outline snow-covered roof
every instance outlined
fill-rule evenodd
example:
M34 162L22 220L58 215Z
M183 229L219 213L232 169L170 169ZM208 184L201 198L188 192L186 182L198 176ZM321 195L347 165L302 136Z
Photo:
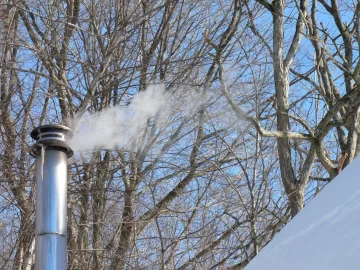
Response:
M341 270L353 270L360 269L360 156L350 164L330 183L292 220L281 231L248 265L244 270Z

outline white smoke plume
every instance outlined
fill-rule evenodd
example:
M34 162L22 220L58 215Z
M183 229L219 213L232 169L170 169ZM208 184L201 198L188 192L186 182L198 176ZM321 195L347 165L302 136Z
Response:
M76 152L98 149L116 149L121 148L125 150L136 150L132 148L143 134L143 130L148 120L152 117L157 116L158 121L163 121L176 111L182 110L182 114L186 115L194 113L201 103L200 95L190 91L181 91L181 99L175 94L166 93L164 85L150 85L146 91L140 92L134 97L129 105L125 107L115 106L96 113L84 116L80 119L75 119L71 121L71 125L74 135L69 141L69 146Z

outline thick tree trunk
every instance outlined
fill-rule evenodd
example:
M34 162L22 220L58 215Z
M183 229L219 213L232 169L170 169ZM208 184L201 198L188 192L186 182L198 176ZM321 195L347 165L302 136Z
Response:
M122 217L122 221L120 237L119 244L114 258L111 265L111 270L116 270L125 269L125 267L127 256L130 246L131 237L133 230L134 223L133 206L135 194L135 191L131 189L126 189L124 195L124 209Z
M292 217L293 217L303 209L304 205L304 197L305 189L302 187L297 187L290 190L288 190L287 193L288 198L288 202L290 209Z
M93 213L93 246L94 250L93 254L94 266L95 269L100 270L104 268L103 240L102 235L103 226L104 212L106 204L106 180L109 179L109 171L110 153L108 150L105 154L100 166L99 167L96 175L97 179L93 183L91 192L93 199L92 207ZM101 160L101 155L98 159Z
M286 65L283 57L284 35L284 27L283 16L285 4L284 0L280 0L278 1L274 1L273 25L274 29L273 36L273 60L274 76L276 95L277 125L277 130L286 133L290 132L289 109L289 69ZM305 200L301 196L302 193L297 189L297 180L293 170L292 161L290 140L287 138L279 138L277 140L277 144L280 166L282 181L286 191L291 209L291 216L294 217L303 207L301 203Z

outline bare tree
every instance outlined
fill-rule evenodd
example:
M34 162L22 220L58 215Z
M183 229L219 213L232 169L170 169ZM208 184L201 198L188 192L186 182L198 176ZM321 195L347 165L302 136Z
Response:
M317 1L313 1L310 15L308 15L308 2L304 1L287 3L283 1L275 1L271 3L264 1L256 1L272 16L272 37L257 23L267 15L262 15L261 11L254 2L252 8L247 4L249 27L270 54L273 73L274 91L267 103L264 98L263 108L265 113L271 102L274 113L270 112L269 116L276 116L276 131L270 131L263 128L264 117L247 112L241 108L231 94L232 89L226 84L223 74L224 70L221 57L218 57L219 74L224 95L240 119L249 121L263 137L277 137L278 153L283 185L287 195L293 217L303 208L306 189L310 180L328 180L334 177L356 156L357 142L357 113L358 105L357 92L354 86L357 78L353 76L353 51L357 46L355 42L356 30L356 23L355 4L346 10L354 13L350 27L343 23L337 2L332 0L330 7L325 1L321 1L324 8L334 19L333 25L337 27L335 36L327 31L322 24L318 25L316 20L317 8ZM314 47L314 61L310 58L305 62L310 68L305 70L296 58L304 57L300 50L302 39L304 43L311 41ZM318 161L328 174L328 178L311 177L311 173L314 165ZM329 134L334 134L337 138L337 142L326 149ZM344 76L334 79L330 70L337 67ZM300 89L291 96L291 89L297 89L300 83L309 90ZM328 153L342 149L336 158L332 158ZM327 106L321 108L320 102L312 106L314 97ZM287 13L297 12L297 16L292 15L291 21L286 19ZM345 93L338 89L344 86L340 83L344 81ZM326 44L328 38L332 40L330 47ZM304 40L305 30L310 41ZM342 38L342 45L338 45L338 38ZM288 37L284 34L291 34L292 38L288 41ZM291 29L285 30L285 22ZM331 131L336 127L336 135Z
M65 123L114 107L126 110L136 94L143 91L151 84L162 83L175 100L165 120L154 114L141 129L141 136L132 142L131 151L120 148L88 150L76 154L69 169L68 238L68 269L242 269L304 205L326 183L338 174L358 154L358 72L358 3L340 6L336 1L312 1L309 8L307 0L295 1L194 1L172 0L154 1L72 0L65 3L36 1L3 1L1 6L0 121L0 176L0 234L1 240L0 269L32 269L34 262L34 161L28 154L30 144L29 131L35 126L47 123ZM197 109L184 112L190 97L199 99ZM326 25L318 21L319 8L333 19ZM345 11L353 17L349 20L341 13Z

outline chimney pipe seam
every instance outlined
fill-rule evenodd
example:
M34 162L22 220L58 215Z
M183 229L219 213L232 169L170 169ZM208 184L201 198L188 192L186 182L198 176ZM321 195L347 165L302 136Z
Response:
M43 232L38 234L37 235L37 236L50 235L54 235L66 238L67 236L65 234L54 232Z

